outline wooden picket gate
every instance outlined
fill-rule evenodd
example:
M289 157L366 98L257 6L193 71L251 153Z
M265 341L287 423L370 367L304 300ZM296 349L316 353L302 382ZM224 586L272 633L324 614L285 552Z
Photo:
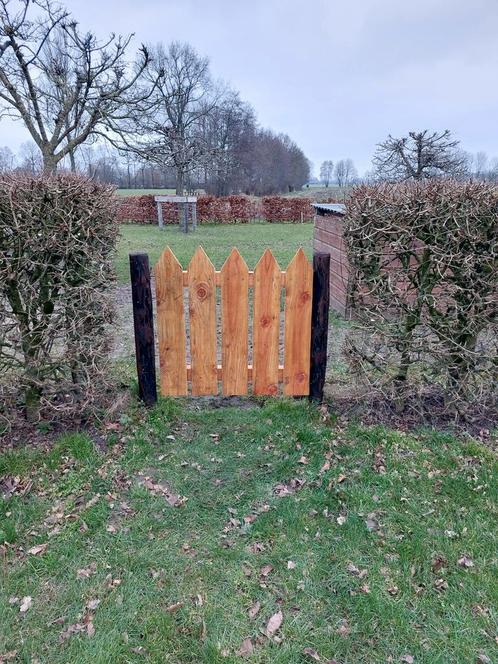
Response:
M271 251L265 251L253 271L249 270L238 250L234 248L219 272L200 246L184 271L171 249L167 246L155 266L156 312L161 394L165 396L218 395L220 382L223 395L247 395L250 389L254 395L277 395L281 384L284 395L322 398L325 377L329 290L329 254L315 254L312 268L302 249L298 250L285 271L281 270ZM156 399L153 317L148 258L145 254L130 254L137 365L140 395L146 403L153 403ZM217 288L220 314L218 322L217 309ZM283 343L283 365L279 362ZM252 363L248 362L252 345ZM218 356L218 337L221 351Z

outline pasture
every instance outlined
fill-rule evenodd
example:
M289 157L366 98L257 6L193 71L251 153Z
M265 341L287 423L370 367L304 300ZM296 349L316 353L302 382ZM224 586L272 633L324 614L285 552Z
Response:
M221 268L232 247L236 246L248 264L249 269L253 269L255 264L267 247L271 249L283 270L301 245L309 258L312 254L313 225L309 223L303 224L273 224L265 222L255 222L247 224L201 224L194 233L187 234L180 232L178 225L165 225L162 231L155 225L130 224L121 226L121 234L116 259L116 270L119 284L129 284L129 264L128 253L134 251L144 251L148 253L151 266L153 266L166 246L170 246L185 269L198 245L202 245L217 269Z

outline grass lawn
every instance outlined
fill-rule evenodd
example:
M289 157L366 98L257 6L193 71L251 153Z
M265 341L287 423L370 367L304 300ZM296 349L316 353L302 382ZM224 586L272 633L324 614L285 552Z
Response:
M472 442L459 442L449 436L431 433L413 435L351 426L345 430L324 420L303 401L273 400L243 407L207 408L196 402L162 402L148 413L133 407L107 428L107 449L97 449L85 434L67 435L50 451L23 449L0 457L1 488L14 493L0 504L1 540L7 539L0 591L0 657L16 652L9 661L72 664L140 663L236 663L249 650L248 662L275 664L336 661L340 664L399 662L451 664L497 661L496 502L497 469L490 452Z
M133 189L124 188L120 188L116 190L116 194L120 196L137 196L149 194L160 195L175 195L175 189L169 188Z
M129 283L129 252L142 250L148 253L151 266L155 264L164 248L169 245L185 269L198 245L202 245L217 269L221 268L232 247L237 246L251 270L267 246L271 248L282 269L285 268L299 246L303 247L310 258L312 253L313 224L272 224L263 222L246 224L201 224L194 233L183 234L177 226L167 226L161 231L155 226L131 224L121 226L121 237L118 247L116 266L119 283Z

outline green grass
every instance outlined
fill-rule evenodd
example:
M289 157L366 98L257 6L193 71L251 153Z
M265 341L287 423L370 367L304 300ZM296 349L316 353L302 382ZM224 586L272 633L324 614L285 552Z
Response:
M149 188L151 189L143 188L144 189L137 188L120 188L116 190L116 194L122 196L137 196L149 194L160 195L175 195L175 189L171 188Z
M25 449L2 459L2 472L33 483L23 495L17 493L0 504L1 530L8 543L0 587L0 655L17 650L16 662L65 663L235 663L242 660L236 653L244 639L251 638L254 648L251 663L296 664L314 661L303 650L313 648L324 662L332 658L341 664L399 662L409 654L417 664L469 664L481 653L496 661L496 465L491 453L476 444L433 433L414 435L352 426L346 430L324 422L304 401L272 400L246 408L201 408L197 402L164 401L145 414L138 408L120 416L121 429L108 431L108 452L96 452L86 435L65 436L49 454ZM170 507L162 495L155 495L140 483L145 474L189 499L179 507ZM284 618L276 640L262 633L270 616L281 610ZM294 478L305 481L301 489L286 497L275 496L275 487ZM84 625L86 616L96 629L92 637L84 631L63 637L70 625ZM24 615L10 598L32 597L32 606ZM44 554L26 555L26 550L39 543L49 543ZM261 608L253 620L247 612L258 601ZM457 564L463 555L473 562L472 568ZM100 599L98 607L86 612L85 604ZM77 578L83 568L91 570L88 578ZM273 568L265 577L260 571L269 564Z
M164 248L169 245L185 269L197 246L202 245L217 269L221 268L232 247L237 246L251 270L254 266L266 247L270 247L283 270L285 268L299 246L303 247L310 258L312 253L313 224L272 224L263 222L247 224L203 224L193 233L183 234L177 226L165 226L162 231L155 226L131 224L121 226L121 236L118 246L116 261L117 276L120 283L129 283L129 264L128 253L132 251L144 251L148 253L151 266L155 264Z

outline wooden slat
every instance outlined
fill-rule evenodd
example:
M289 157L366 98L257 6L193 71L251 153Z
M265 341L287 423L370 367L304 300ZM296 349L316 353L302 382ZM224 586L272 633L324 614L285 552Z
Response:
M253 327L253 393L259 395L267 394L272 395L278 393L279 367L279 333L280 311L281 275L280 269L272 253L267 249L259 261L254 271L254 304Z
M188 267L189 301L190 329L190 344L192 368L192 395L209 395L218 393L217 376L216 347L216 329L215 270L213 265L201 247L199 247L192 258Z
M222 337L223 395L242 395L247 394L248 386L248 269L246 264L237 249L234 248L225 262L221 271Z
M309 394L310 342L312 295L312 268L301 247L288 266L286 273L285 320L284 351L284 394L289 395L300 396Z
M184 295L182 273L182 267L168 246L163 252L155 268L157 312L161 394L167 396L181 396L187 394L186 343L185 334Z

